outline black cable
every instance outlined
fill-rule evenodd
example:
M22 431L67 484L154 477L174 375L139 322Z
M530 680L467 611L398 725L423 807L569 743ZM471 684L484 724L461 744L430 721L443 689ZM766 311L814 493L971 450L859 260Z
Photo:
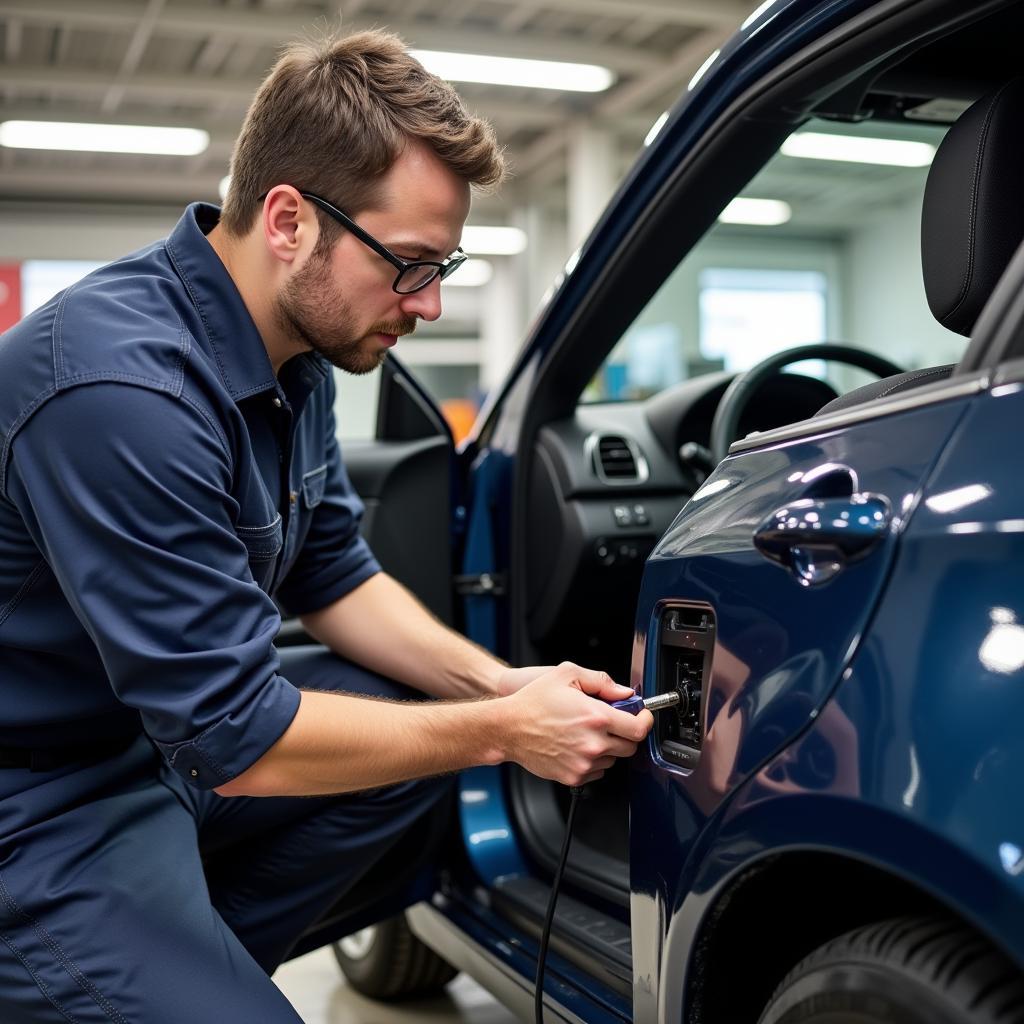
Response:
M545 964L558 893L571 842L574 819L579 799L583 792L583 786L570 788L572 794L566 824L566 829L557 869L553 881L539 947L537 969L535 984L535 1024L543 1024L543 1004Z

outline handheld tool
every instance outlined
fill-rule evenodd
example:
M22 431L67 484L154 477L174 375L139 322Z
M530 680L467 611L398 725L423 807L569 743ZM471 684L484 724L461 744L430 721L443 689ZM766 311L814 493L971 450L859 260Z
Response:
M647 709L655 713L678 704L682 698L677 690L672 691L645 698L637 694L630 698L612 703L611 706L616 709L625 711L634 715L638 714L640 710Z

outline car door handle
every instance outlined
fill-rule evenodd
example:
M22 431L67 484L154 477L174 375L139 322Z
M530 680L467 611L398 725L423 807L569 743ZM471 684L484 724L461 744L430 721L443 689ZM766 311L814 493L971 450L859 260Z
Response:
M892 519L890 503L884 496L865 493L838 498L797 500L777 510L763 522L753 536L754 545L764 556L790 570L802 585L810 586L826 582L842 571L846 564L866 556L889 532Z

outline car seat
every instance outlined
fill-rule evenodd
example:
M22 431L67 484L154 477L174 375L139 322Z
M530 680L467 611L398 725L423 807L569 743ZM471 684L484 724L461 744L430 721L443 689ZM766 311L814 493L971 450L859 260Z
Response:
M1024 176L1024 145L1020 128L1024 115L1024 79L1013 79L974 103L953 124L939 146L928 174L923 201L921 236L922 266L926 296L931 312L942 326L969 337L982 309L1024 236L1024 206L1018 198ZM878 380L838 397L818 411L821 415L946 379L955 371L955 363L928 369L915 370Z

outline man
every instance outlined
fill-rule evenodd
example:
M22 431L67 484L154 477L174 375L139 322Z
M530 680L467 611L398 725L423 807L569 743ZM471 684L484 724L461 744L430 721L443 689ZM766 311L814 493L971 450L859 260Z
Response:
M652 724L649 712L635 718L604 703L630 694L603 674L574 666L511 669L441 625L381 569L357 531L362 507L350 486L336 445L330 363L355 374L374 369L400 335L441 314L440 278L456 270L472 185L495 185L504 171L490 128L466 114L452 89L422 68L393 36L368 33L287 50L257 93L237 144L225 209L191 205L168 239L95 272L0 337L0 866L0 1021L144 1022L298 1020L268 976L326 909L451 792L446 773L511 760L546 778L577 785L600 776L618 757L631 755ZM281 621L273 597L324 647L277 653L272 643Z

